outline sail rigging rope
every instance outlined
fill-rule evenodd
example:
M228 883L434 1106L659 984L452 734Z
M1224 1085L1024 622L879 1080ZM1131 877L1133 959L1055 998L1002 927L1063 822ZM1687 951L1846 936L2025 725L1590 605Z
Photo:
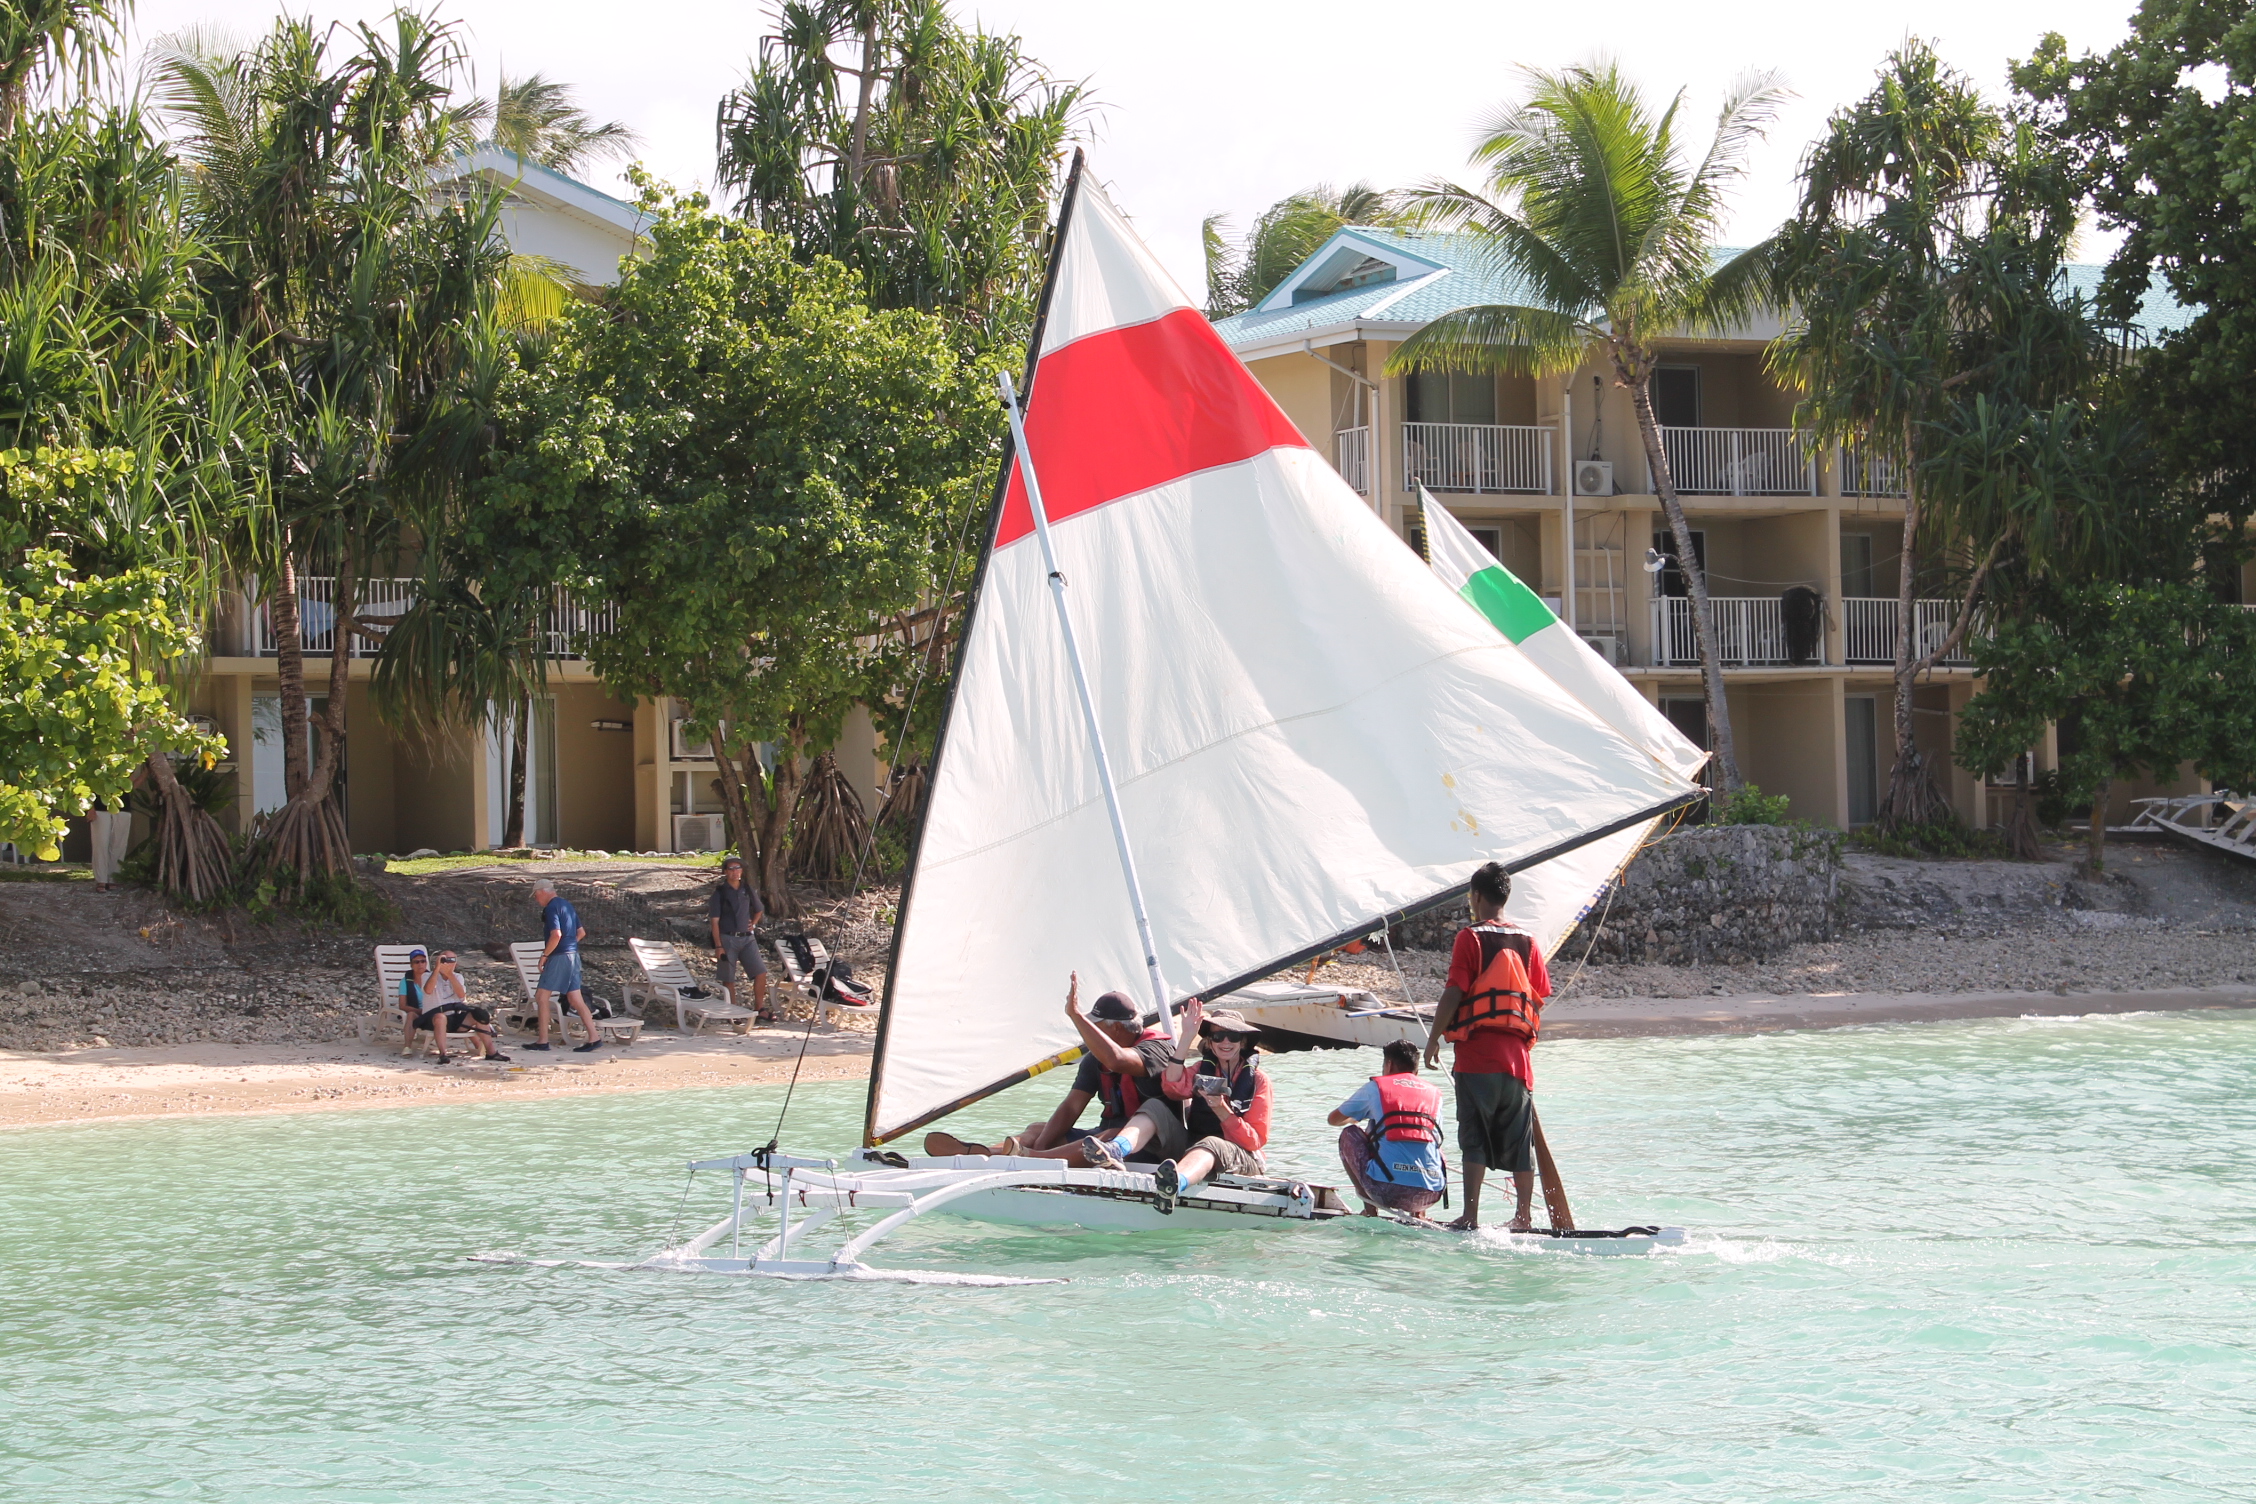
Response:
M829 990L836 963L835 955L824 969L821 985L811 1000L810 1011L774 1130L765 1148L770 1151L777 1149L814 1027L823 1014L823 992ZM894 737L886 774L886 789L890 795L919 696L935 654L929 650L921 654L902 713L902 734ZM967 506L964 519L951 545L940 600L933 626L935 644L944 629L946 603L952 597L957 566L968 538L973 518L983 510L975 503ZM858 893L861 880L874 851L878 821L873 818L859 854L844 902L850 902ZM895 924L900 917L896 906Z

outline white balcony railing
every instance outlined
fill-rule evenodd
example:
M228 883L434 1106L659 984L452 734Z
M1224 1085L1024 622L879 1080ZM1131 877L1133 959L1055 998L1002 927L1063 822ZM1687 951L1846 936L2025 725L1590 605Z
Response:
M1422 484L1437 491L1552 494L1552 431L1538 426L1477 425L1414 422L1403 424L1405 489Z
M1849 664L1891 664L1895 661L1899 602L1891 598L1850 598L1843 599L1844 659ZM1952 600L1922 599L1914 601L1914 652L1921 657L1939 647L1956 621L1960 603ZM1939 661L1942 666L1970 666L1973 660L1964 637L1949 656Z
M617 619L616 603L589 605L564 588L556 587L543 617L543 643L551 659L583 658L586 638L613 630ZM356 632L348 652L355 658L373 657L381 647L381 635L414 603L416 580L412 578L378 578L364 583L355 615L358 624L379 635ZM310 575L299 579L300 634L304 653L310 658L325 658L334 651L335 578ZM278 653L266 602L261 600L252 616L252 656L273 657Z
M1840 494L1844 496L1879 497L1902 497L1907 494L1902 468L1898 462L1881 455L1866 455L1852 448L1844 448L1840 453Z
M1660 434L1676 489L1680 494L1746 496L1819 494L1815 462L1798 432L1792 429L1746 428L1663 427Z
M1366 426L1342 429L1335 432L1334 468L1356 493L1368 495L1370 490L1370 474L1369 453L1370 429Z
M1722 666L1737 667L1787 665L1795 662L1781 600L1777 597L1710 597L1717 633L1718 656ZM1699 657L1693 600L1683 597L1664 597L1651 601L1653 657L1657 667L1698 665ZM1826 662L1822 621L1812 624L1801 663L1808 667Z

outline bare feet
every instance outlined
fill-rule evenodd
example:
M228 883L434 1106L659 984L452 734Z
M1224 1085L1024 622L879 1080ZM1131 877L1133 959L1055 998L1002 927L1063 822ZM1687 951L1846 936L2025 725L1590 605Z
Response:
M1514 1233L1526 1233L1532 1230L1532 1221L1530 1215L1524 1213L1516 1216L1508 1225L1507 1231Z
M994 1152L986 1146L961 1139L955 1135L942 1131L934 1131L926 1135L924 1145L926 1154L931 1157L986 1156Z
M1379 1213L1376 1207L1370 1204L1365 1204L1360 1214L1365 1217L1377 1217Z
M1471 1232L1479 1230L1479 1224L1476 1216L1471 1213L1466 1213L1446 1225L1448 1230L1460 1232Z

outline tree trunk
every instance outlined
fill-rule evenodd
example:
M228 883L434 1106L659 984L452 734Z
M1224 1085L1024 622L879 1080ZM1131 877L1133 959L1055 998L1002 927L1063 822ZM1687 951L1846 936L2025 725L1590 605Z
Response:
M737 853L756 871L757 835L748 808L745 776L716 733L712 742L724 812Z
M788 884L789 833L804 775L800 759L806 737L803 729L795 723L789 729L786 743L778 748L775 773L763 783L755 765L750 771L751 810L756 825L759 852L756 867L768 913L783 918L799 913Z
M874 16L864 24L861 36L861 69L858 81L858 96L847 167L848 179L858 195L862 191L868 126L877 78L879 61L877 27Z
M332 596L333 639L327 700L320 722L324 738L308 774L263 832L259 864L266 872L288 872L295 882L349 872L351 852L341 813L331 795L344 752L353 621L357 604L354 592L356 562L349 552L341 561ZM303 764L303 732L309 718L301 663L295 685L280 673L287 758L294 749ZM286 562L285 573L295 607L294 568ZM293 610L291 641L295 641L297 624ZM277 630L278 656L283 638Z
M1696 644L1701 664L1704 693L1720 792L1731 793L1744 785L1737 760L1705 572L1693 547L1691 533L1673 478L1647 388L1639 370L1617 358L1617 380L1629 390L1654 485L1675 540L1679 566L1693 604ZM1569 539L1570 571L1573 563Z
M1914 691L1921 660L1916 650L1915 542L1920 516L1917 481L1908 462L1904 467L1907 478L1901 555L1899 559L1898 616L1893 667L1895 753L1888 790L1880 808L1878 823L1885 829L1933 823L1949 816L1948 807L1938 807L1940 795L1932 780L1924 776L1915 737Z
M503 840L504 848L513 849L525 845L525 800L527 773L527 749L530 728L531 702L529 695L520 695L512 719L513 732L509 771L508 799Z
M2103 874L2106 819L2110 801L2111 779L2102 778L2097 785L2090 812L2086 856L2081 870L2086 877L2098 877Z
M225 834L207 811L197 808L174 772L169 755L161 751L148 758L146 766L157 806L151 835L156 847L156 884L163 893L198 904L209 903L223 895L230 885L233 852Z
M277 647L278 698L281 716L286 799L296 799L307 781L308 708L305 687L301 617L299 609L299 587L291 536L284 530L278 580L269 602L270 627Z

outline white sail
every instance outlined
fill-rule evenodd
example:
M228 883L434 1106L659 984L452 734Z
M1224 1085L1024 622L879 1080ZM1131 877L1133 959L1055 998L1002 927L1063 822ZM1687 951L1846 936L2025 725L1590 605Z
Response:
M1541 599L1486 550L1422 485L1419 489L1431 566L1436 576L1568 693L1655 759L1690 780L1698 777L1708 754L1685 736L1610 664L1551 612ZM1535 938L1550 956L1660 823L1656 821L1607 837L1515 875L1506 917Z
M1648 819L1694 789L1563 692L1459 601L1313 450L1156 264L1102 193L1084 184L1069 200L1027 412L1028 436L1167 982L1177 999L1253 977L1450 892L1486 860L1522 865ZM1080 973L1084 1005L1108 987L1140 995L1144 961L1025 497L1013 476L978 587L900 915L866 1131L878 1143L1073 1054L1078 1037L1061 1010L1069 971Z

